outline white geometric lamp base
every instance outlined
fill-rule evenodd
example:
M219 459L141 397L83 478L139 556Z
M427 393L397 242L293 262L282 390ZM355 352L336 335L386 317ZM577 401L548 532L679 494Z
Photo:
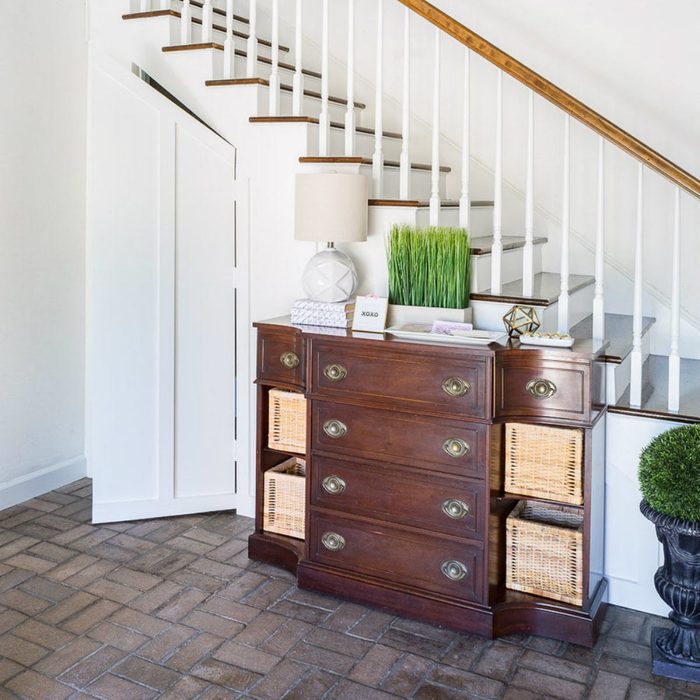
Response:
M344 253L334 248L327 248L314 255L305 267L302 278L302 284L305 292L309 298L316 301L331 302L340 302L350 299L354 294L358 285L358 276L353 261Z

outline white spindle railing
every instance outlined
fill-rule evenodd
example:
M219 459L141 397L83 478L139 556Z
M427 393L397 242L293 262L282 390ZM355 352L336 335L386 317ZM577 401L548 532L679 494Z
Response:
M347 107L345 117L345 156L354 156L355 152L356 128L356 114L354 100L354 88L355 70L354 66L355 38L355 33L354 29L355 23L354 0L348 0L348 35L347 58Z
M407 6L404 10L404 34L403 57L402 126L402 145L400 157L400 178L399 198L406 200L410 198L410 101L410 19L411 11Z
M672 269L671 319L669 360L668 373L668 411L678 412L680 408L680 356L679 352L680 338L680 299L681 277L680 267L681 241L680 231L681 227L681 193L680 188L676 186L674 196L674 213L673 236Z
M525 243L523 251L523 279L522 288L523 296L532 297L534 293L534 136L535 132L534 125L534 92L530 89L528 97L528 128L527 151L526 180L525 215Z
M384 183L383 125L383 6L383 0L377 0L377 49L376 66L375 119L374 130L375 128L374 149L372 164L373 196L378 199L383 197Z
M329 88L329 4L328 0L323 0L322 11L322 48L321 111L319 117L319 155L328 157L330 144Z
M598 143L597 213L595 254L595 285L593 305L592 330L593 339L601 340L605 338L604 278L605 247L605 184L604 161L604 140L601 136Z
M235 77L235 43L233 34L234 18L234 0L226 0L226 37L224 43L224 60L223 79L231 79Z
M212 0L204 0L202 11L202 43L211 43L213 38L213 4Z
M183 45L188 45L192 43L192 22L191 5L190 0L183 0L183 5L181 11L180 36L180 43Z
M565 116L564 139L562 221L561 253L560 270L560 292L558 302L558 331L563 334L569 333L569 297L570 263L569 243L570 235L570 125L571 119L568 112Z
M257 0L250 0L249 9L249 34L247 42L247 67L246 74L248 78L252 78L256 76L257 70L258 42L257 44Z
M141 0L140 3L140 11L143 12L147 12L151 10L151 0Z
M429 220L431 226L438 226L440 217L440 100L441 96L440 83L441 53L441 31L436 28L435 37L434 75L433 116L432 151L431 176L431 190Z
M470 75L470 50L465 48L464 71L464 82L462 140L461 167L461 189L459 207L459 226L469 231L470 225L471 202L470 187Z
M272 0L272 12L271 71L269 79L269 116L278 116L279 112L280 88L279 63L279 0Z
M296 0L295 25L295 71L293 81L293 85L292 112L293 116L301 116L303 111L304 78L303 69L303 7L302 0Z
M499 69L497 73L496 100L496 136L494 180L493 236L491 258L491 293L500 294L502 290L502 277L501 273L502 253L502 219L503 163L503 72Z
M643 163L639 162L638 167L637 202L635 248L634 283L633 332L633 346L631 359L630 405L637 408L641 407L642 400L643 358L642 344L643 324L643 253L644 249L643 230L644 173Z

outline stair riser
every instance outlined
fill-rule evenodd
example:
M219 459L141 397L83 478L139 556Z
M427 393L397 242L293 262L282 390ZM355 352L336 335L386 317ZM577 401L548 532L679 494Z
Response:
M470 224L469 228L472 238L491 235L492 231L493 211L493 207L472 207L470 215ZM455 207L441 208L439 222L441 226L456 227L460 227L459 216L459 208ZM430 212L428 208L422 208L418 210L417 221L417 226L429 226Z
M622 363L608 363L606 366L606 382L607 402L611 405L617 404L620 399L630 384L631 378L631 352L623 359ZM648 367L646 361L650 354L651 344L651 333L649 330L643 335L642 342L643 386L648 380Z
M504 284L521 279L523 275L523 248L503 251L501 261L501 277ZM492 256L489 254L472 257L472 292L487 290L491 287L491 276ZM533 275L542 272L542 246L538 245L533 248Z
M355 147L355 151L354 155L369 158L373 157L374 149L374 135L370 134L356 133ZM385 159L394 160L399 160L401 151L401 140L397 139L384 137L382 141L382 146ZM338 129L331 129L331 152L335 154L345 154L345 131Z
M372 166L368 165L336 163L305 163L300 165L302 172L318 172L361 173L366 175L371 181L372 173ZM411 187L418 199L428 199L430 194L431 180L430 171L412 170L411 175ZM384 190L382 198L387 199L398 199L399 191L399 170L395 168L385 168L384 175ZM441 176L441 188L444 188L446 175L444 172ZM371 192L371 197L376 196Z
M474 325L480 329L491 330L503 330L503 317L514 304L510 303L474 300L471 304L473 309ZM593 295L593 286L591 285L572 294L569 301L570 319L570 328L591 314ZM557 332L558 318L558 301L546 307L535 307L538 316L542 324L541 330L545 332Z
M302 110L302 115L318 118L321 110L321 99L305 96L303 101ZM279 115L292 115L293 107L293 97L291 92L285 91L280 91ZM330 121L340 122L344 121L347 106L333 102L328 102ZM268 111L265 114L257 116L269 116ZM362 114L359 111L358 117Z
M247 77L247 57L236 55L234 71L234 77L239 78ZM295 71L280 66L279 71L281 83L288 85L293 85ZM304 75L304 89L320 92L320 88L321 80L312 76ZM266 62L258 61L257 66L256 77L268 79L271 73L271 65ZM247 50L240 40L236 44L236 50Z

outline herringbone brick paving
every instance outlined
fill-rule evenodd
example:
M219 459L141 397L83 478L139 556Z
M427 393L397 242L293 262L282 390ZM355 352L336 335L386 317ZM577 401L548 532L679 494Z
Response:
M609 608L601 638L593 650L521 634L492 642L385 614L368 608L298 589L291 574L247 559L246 543L253 521L229 514L211 514L99 526L91 526L91 483L85 479L0 513L0 698L30 698L34 700L93 698L126 700L173 699L226 700L230 698L305 700L342 700L502 698L509 700L595 698L599 700L700 698L700 686L651 677L648 643L651 625L663 623L660 619L620 608Z

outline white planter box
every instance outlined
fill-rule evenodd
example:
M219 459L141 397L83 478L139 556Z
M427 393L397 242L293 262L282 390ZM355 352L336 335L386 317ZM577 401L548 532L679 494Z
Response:
M453 309L437 307L425 307L389 304L388 308L387 323L387 327L398 326L410 323L416 323L431 324L436 320L444 321L470 323L472 320L472 311L471 307L460 309Z

